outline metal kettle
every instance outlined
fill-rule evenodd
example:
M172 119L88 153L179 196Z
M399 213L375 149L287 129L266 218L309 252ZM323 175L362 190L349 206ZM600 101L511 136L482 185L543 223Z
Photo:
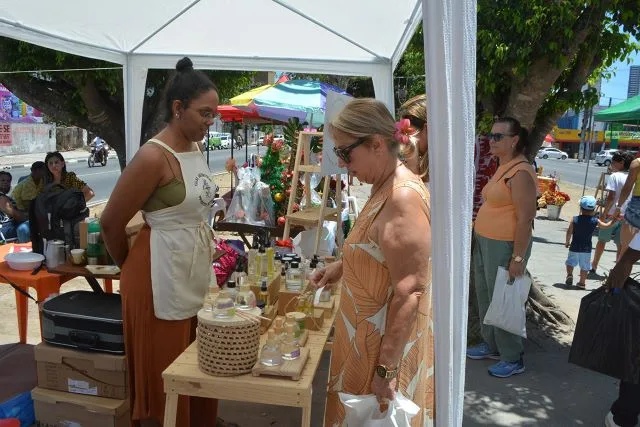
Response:
M52 240L48 241L44 238L44 251L45 261L47 268L53 268L66 262L65 249L65 245L64 241L60 240Z

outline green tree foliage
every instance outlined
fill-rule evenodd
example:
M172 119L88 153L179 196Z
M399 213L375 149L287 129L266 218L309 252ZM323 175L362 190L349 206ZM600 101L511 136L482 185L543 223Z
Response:
M116 151L122 168L126 162L124 116L124 100L122 71L119 65L68 54L0 36L0 71L117 68L105 70L2 74L2 82L20 98L46 114L50 120L58 123L82 127L104 138ZM144 100L141 144L152 136L163 126L164 89L173 71L151 69L148 73L146 85L146 95ZM218 86L221 103L250 87L255 73L227 71L205 71Z
M627 59L629 54L638 49L638 45L632 42L630 36L638 37L640 30L640 0L583 1L571 0L548 1L544 0L518 1L512 0L479 0L477 23L477 107L479 128L486 127L493 115L509 115L515 117L532 130L532 139L540 144L563 112L570 108L581 108L598 102L594 91L580 92L583 84L611 76L607 70L615 61ZM424 75L423 37L420 29L414 36L396 71L396 77ZM424 80L408 79L408 96L424 92ZM396 88L406 80L396 78Z

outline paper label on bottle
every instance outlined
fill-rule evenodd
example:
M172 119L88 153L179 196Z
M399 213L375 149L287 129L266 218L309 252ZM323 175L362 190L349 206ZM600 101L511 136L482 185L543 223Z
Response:
M68 391L71 393L90 395L97 396L98 392L97 387L89 387L89 383L86 381L68 379Z
M291 353L291 357L296 358L298 358L299 357L301 353L300 354L300 349L298 349L292 352Z

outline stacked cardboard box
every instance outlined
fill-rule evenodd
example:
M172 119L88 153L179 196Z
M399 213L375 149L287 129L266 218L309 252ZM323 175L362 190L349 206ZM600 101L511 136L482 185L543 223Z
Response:
M37 367L38 385L32 392L38 425L42 427L65 425L71 425L79 427L130 427L129 395L125 356L75 350L41 343L35 347L35 358Z

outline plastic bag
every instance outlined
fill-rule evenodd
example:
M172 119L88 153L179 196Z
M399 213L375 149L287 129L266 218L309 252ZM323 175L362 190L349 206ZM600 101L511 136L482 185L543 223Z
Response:
M487 310L483 323L487 325L491 325L520 336L526 338L526 315L525 304L527 300L531 284L531 279L528 275L517 277L511 284L508 271L503 267L499 265L491 302Z
M339 393L340 400L345 408L345 425L352 427L410 427L412 418L420 412L420 407L409 399L403 396L400 392L396 392L396 396L394 400L390 402L387 411L380 413L379 404L375 395L355 395L344 393Z
M225 254L213 263L213 272L216 276L216 280L219 286L222 287L230 276L235 270L237 261L239 254L233 247L223 240L216 241L216 251L221 251Z
M629 277L625 283L625 287L617 293L611 292L607 294L603 288L596 289L582 298L569 357L569 362L594 371L635 384L640 384L640 324L640 284Z
M300 183L303 187L303 195L300 204L300 208L303 209L307 208L307 199L306 197L307 191L310 191L310 201L311 199L310 207L318 207L322 205L322 198L316 190L319 184L322 177L315 173L310 173L310 187L308 190L305 186L305 175L301 173L301 177L299 179ZM328 176L327 179L331 179Z
M321 233L320 240L317 252L314 252L315 242L317 227L312 228L301 232L293 239L293 243L296 253L310 260L314 255L323 256L332 256L336 248L336 230L337 226L335 222L331 221L324 221Z
M255 176L250 168L239 168L237 174L238 180L238 184L234 192L231 202L227 211L226 222L247 223L251 224L256 219L251 217L253 212L252 207L253 206L252 193L253 188L256 182Z
M251 216L255 219L254 224L258 225L275 226L275 211L270 189L269 185L260 181L254 185L252 193L252 209Z

